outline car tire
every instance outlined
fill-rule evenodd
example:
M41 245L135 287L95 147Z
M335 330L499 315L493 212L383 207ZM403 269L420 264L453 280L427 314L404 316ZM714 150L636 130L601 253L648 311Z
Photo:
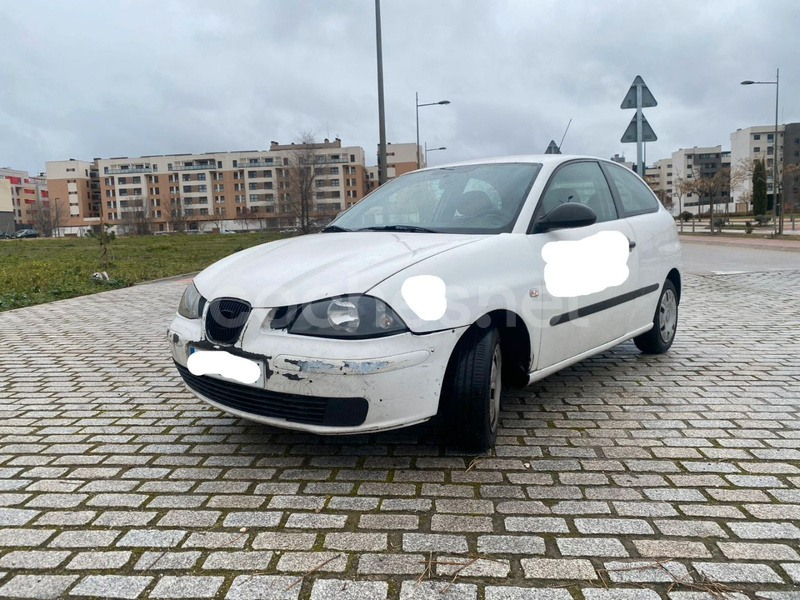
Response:
M634 338L634 343L638 349L647 354L659 354L667 352L673 343L678 324L678 302L676 289L670 280L665 280L657 305L653 320L653 327L647 332Z
M463 450L473 452L485 452L495 443L499 423L500 397L502 386L502 356L499 331L495 328L484 329L474 326L465 333L457 345L450 360L443 389L444 413L444 426L448 432L451 443Z

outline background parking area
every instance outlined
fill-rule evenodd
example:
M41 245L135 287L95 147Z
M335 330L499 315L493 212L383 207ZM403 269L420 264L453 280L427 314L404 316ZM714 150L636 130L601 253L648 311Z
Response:
M431 425L379 435L327 438L283 431L232 418L201 403L185 390L169 359L164 333L186 283L166 281L0 314L0 598L220 598L554 600L711 600L726 592L779 600L800 598L800 304L799 270L728 275L686 274L677 341L667 356L642 356L631 342L504 397L500 437L492 457L458 455L439 444L439 433Z

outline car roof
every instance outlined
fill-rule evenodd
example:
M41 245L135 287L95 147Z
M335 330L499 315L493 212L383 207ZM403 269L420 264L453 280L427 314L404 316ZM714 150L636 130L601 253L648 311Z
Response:
M550 164L556 164L578 159L588 159L609 162L605 159L587 155L544 154L528 154L526 155L513 155L493 157L454 162L428 167L428 169L435 169L445 167L461 166L481 164L502 163L536 163L545 165Z

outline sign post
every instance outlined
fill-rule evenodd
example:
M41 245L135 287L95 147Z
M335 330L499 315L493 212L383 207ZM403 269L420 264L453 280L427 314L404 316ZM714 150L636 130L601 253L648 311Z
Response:
M644 116L642 111L643 107L657 107L657 102L642 78L637 75L621 104L620 109L636 108L636 113L621 139L621 143L628 143L637 142L637 173L644 178L644 168L642 146L643 142L656 141L657 137Z

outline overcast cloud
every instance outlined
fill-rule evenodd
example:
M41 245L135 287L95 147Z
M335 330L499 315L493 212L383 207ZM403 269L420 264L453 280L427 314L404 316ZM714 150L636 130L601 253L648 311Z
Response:
M387 137L391 143L415 141L415 91L422 103L450 99L451 105L420 108L420 142L448 149L431 155L431 163L496 155L543 152L551 138L559 141L569 120L573 120L562 151L608 157L618 152L635 161L635 145L618 142L634 112L618 108L636 74L642 76L660 104L644 111L659 140L646 148L649 163L682 147L716 145L729 148L729 134L737 128L774 123L774 86L740 86L742 79L774 80L776 68L781 68L781 122L800 121L800 59L796 38L800 9L798 0L655 1L477 0L385 0L381 1ZM230 0L68 1L0 0L0 165L42 172L46 160L217 151L267 149L271 140L288 143L308 129L319 138L340 136L344 144L365 147L369 164L374 164L378 134L374 0Z

